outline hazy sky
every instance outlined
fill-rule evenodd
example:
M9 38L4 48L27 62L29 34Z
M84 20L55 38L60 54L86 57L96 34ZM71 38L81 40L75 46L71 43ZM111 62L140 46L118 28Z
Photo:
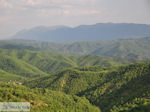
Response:
M0 38L5 38L15 33L16 32L25 28L29 28L41 25L52 26L57 25L61 25L76 26L82 24L90 24L106 22L113 22L118 23L122 22L131 23L141 23L150 24L150 0L0 0Z

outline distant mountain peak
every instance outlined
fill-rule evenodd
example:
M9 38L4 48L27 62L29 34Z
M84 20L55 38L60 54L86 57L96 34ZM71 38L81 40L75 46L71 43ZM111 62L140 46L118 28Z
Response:
M49 41L59 42L78 41L92 41L105 40L124 39L134 38L141 37L146 37L150 36L150 25L144 24L126 23L96 23L98 24L88 25L81 25L73 28L71 27L60 25L48 27L46 26L38 26L31 29L25 30L22 31L17 33L13 36L11 37L14 39L28 39L32 40Z
M40 25L42 26L37 26L32 28L32 29L37 30L55 30L63 28L67 28L67 26L62 25L50 26L46 26Z

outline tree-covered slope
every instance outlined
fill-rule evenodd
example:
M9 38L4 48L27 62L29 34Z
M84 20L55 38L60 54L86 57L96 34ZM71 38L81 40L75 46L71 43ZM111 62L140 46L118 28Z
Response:
M17 75L6 72L0 69L0 82L6 82L15 81L22 82L26 79L22 77Z
M42 71L48 73L54 73L60 70L67 68L77 67L84 66L92 66L96 65L107 66L117 66L123 64L127 64L131 62L133 62L126 59L121 59L121 58L117 60L117 58L104 57L100 56L92 55L74 56L64 55L58 53L52 52L40 51L22 50L12 50L0 49L1 55L5 55L11 57L11 58L15 58L19 60L23 61L31 65L36 67Z
M32 88L37 87L44 88L48 88L53 90L62 91L68 94L75 94L79 96L84 96L93 104L100 107L101 108L103 112L122 112L127 111L136 110L136 108L146 109L149 108L145 105L149 105L150 99L150 63L143 63L139 64L134 64L118 67L112 67L110 68L98 66L99 67L86 67L71 69L64 70L51 77L45 77L27 82L24 84Z
M55 75L51 76L47 76L47 77L40 78L25 82L25 85L30 87L47 88L58 91L62 91L69 94L76 94L87 89L87 87L89 87L93 85L94 86L97 81L98 79L99 81L98 75L93 73L91 76L92 71L90 74L90 72L86 73L71 69L72 70L67 70L69 69L65 70L64 70Z
M147 101L150 102L150 63L146 64L136 64L123 67L121 67L115 72L110 73L106 74L105 79L97 84L96 88L90 88L90 90L87 90L83 92L79 93L79 95L84 96L84 95L94 104L100 107L103 111L104 112L112 111L113 112L121 112L122 109L126 110L130 110L132 106L133 109L134 107L134 105L140 106L146 104ZM139 99L138 100L138 101L135 100Z
M44 76L51 74L54 74L59 71L68 68L73 68L83 66L99 65L104 66L116 66L129 63L128 61L125 61L125 63L120 60L118 61L112 58L97 56L92 55L78 56L71 56L59 54L57 53L41 51L22 50L12 50L0 49L0 69L10 74L5 76L8 77L8 79L5 78L5 82L7 79L7 81L11 79L11 75L11 74L15 74L16 77L16 75L19 77L30 78L34 78ZM4 79L4 75L0 74L3 78ZM15 78L14 75L12 77L14 77L13 79L15 79ZM16 79L17 80L18 80L17 76ZM3 81L2 78L1 81Z
M38 50L55 52L59 52L64 54L75 55L85 55L90 54L103 56L116 57L121 57L137 59L142 61L146 61L150 59L149 56L150 58L150 37L147 37L143 38L132 39L120 40L107 40L109 41L104 40L93 42L79 42L57 43L47 42L31 41L20 40L16 40L0 41L0 48L11 49L23 49Z
M114 66L118 66L124 64L126 64L134 62L134 60L132 61L127 60L129 59L125 59L117 58L118 57L114 58L106 57L102 56L92 55L84 55L82 56L71 56L70 59L72 59L78 66L79 67L97 66L99 65L103 66L108 67Z
M103 75L99 75L107 72L109 72L108 69L114 71L112 70L116 68L108 68L99 66L95 67L94 66L92 67L85 67L70 69L66 69L56 73L55 75L45 77L41 78L37 78L30 81L25 82L25 85L30 87L32 88L36 87L41 88L47 88L58 91L62 91L69 94L77 94L91 87L94 87L98 82L102 80L101 76Z
M51 73L52 73L64 68L68 68L71 67L76 66L74 62L70 60L67 56L59 55L61 54L56 54L52 52L49 53L45 52L30 51L26 50L11 50L13 51L9 51L7 55L13 56L18 58L19 59L24 61L34 66L35 66L44 72Z
M30 77L30 78L42 76L48 75L47 74L41 71L37 68L36 67L29 64L21 60L19 60L16 58L11 57L6 55L0 55L0 69L12 74L14 74L28 78Z
M124 57L133 58L137 58L141 60L149 59L150 53L150 47L149 42L150 44L150 38L146 37L148 38L131 39L125 40L115 41L111 44L102 48L100 48L94 51L93 53L96 54L101 54L105 56L112 56L110 57L114 56L112 57L116 56L121 57L119 56Z
M100 112L100 110L96 107L90 104L88 100L86 98L82 97L81 98L74 95L73 96L64 94L64 93L53 91L45 89L30 89L26 87L22 86L2 83L0 83L0 101L3 102L30 102L31 104L31 112Z

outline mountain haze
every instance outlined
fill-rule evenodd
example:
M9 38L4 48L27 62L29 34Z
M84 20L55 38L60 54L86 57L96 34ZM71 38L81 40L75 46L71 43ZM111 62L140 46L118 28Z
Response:
M73 28L65 26L57 26L51 27L39 26L28 30L24 30L17 33L13 36L10 38L17 39L25 39L32 40L49 41L58 42L77 41L92 41L103 40L122 39L133 38L150 36L150 25L142 24L123 23L97 23L99 24L89 25L82 25Z

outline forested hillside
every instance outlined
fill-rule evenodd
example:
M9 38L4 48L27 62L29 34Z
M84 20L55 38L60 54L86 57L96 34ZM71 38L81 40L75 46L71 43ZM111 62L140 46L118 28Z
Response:
M24 84L32 88L37 87L44 88L48 88L53 90L60 91L64 92L68 94L74 94L80 96L84 96L93 104L97 106L102 109L103 112L118 112L136 110L137 108L141 108L141 112L148 112L143 110L149 109L148 108L149 103L150 105L150 99L149 101L150 95L150 63L144 63L142 64L132 64L127 66L115 67L108 68L106 67L85 67L81 68L69 69L62 71L53 76L47 77L45 77L27 82Z
M84 66L92 66L96 65L107 66L116 66L124 64L132 63L133 61L121 59L122 58L113 58L98 56L93 55L75 56L64 55L52 52L48 52L25 50L8 50L0 49L1 54L0 55L1 58L0 59L1 69L5 70L8 72L16 74L21 75L23 74L23 71L30 72L28 71L33 72L28 75L34 74L34 72L35 70L37 74L34 75L41 75L41 76L45 74L46 75L45 73L49 74L54 73L60 70L67 68L77 67ZM29 74L27 73L26 73L27 75ZM24 76L26 75L22 75Z
M17 75L16 74L12 74L7 72L0 69L0 82L7 82L11 81L24 82L25 80L25 78Z
M49 51L57 53L61 53L71 55L85 55L90 54L103 56L116 57L130 58L137 59L142 61L146 61L150 59L149 56L150 58L150 37L146 37L144 38L133 39L119 40L104 40L93 42L76 42L60 43L46 42L32 41L16 40L0 41L0 48L11 49L23 49L36 50Z
M6 55L0 55L0 69L5 71L9 73L15 74L21 76L29 78L30 77L34 77L43 76L47 74L41 71L35 67L25 62L12 57L10 57Z
M46 89L30 89L26 87L18 85L2 83L0 83L0 101L3 102L30 102L31 104L31 112L80 112L78 111L85 112L100 112L100 110L96 107L91 105L87 99L83 97L81 97L81 98L74 95L73 96L64 94L64 93L53 91Z

